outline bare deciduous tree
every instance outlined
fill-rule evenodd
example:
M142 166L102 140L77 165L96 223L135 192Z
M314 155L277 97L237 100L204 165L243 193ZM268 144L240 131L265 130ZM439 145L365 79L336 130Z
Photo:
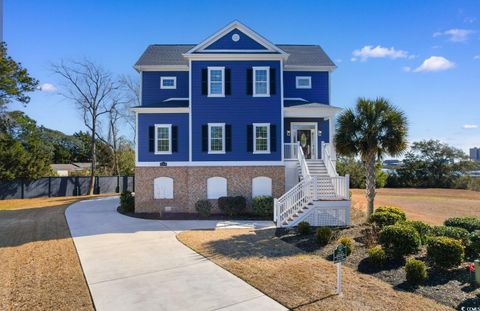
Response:
M112 78L112 74L99 65L87 60L79 61L63 62L53 65L53 72L60 76L63 80L64 84L64 91L59 93L66 98L74 102L82 116L85 126L91 131L91 176L89 186L89 194L94 194L94 179L96 167L96 140L98 136L99 122L101 116L111 112L112 108L116 99L116 93L119 88L118 83Z
M135 133L135 114L128 109L134 106L140 106L141 104L140 84L139 81L131 76L124 75L120 78L120 82L123 91L125 95L125 105L123 105L121 112L122 117L125 121L130 127L133 133ZM134 135L133 143L135 143L135 135Z

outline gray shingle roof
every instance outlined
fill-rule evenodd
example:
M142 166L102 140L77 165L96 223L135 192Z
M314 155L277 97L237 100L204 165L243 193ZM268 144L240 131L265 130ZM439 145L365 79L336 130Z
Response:
M181 55L196 46L193 44L168 44L162 45L156 44L148 46L148 47L136 63L135 66L158 65L188 65L188 60ZM336 66L319 45L289 45L279 44L278 47L290 55L288 59L284 64L286 65L305 66Z

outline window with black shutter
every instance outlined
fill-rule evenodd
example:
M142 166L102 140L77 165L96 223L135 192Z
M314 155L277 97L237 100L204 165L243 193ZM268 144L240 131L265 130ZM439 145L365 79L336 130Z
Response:
M155 126L149 126L149 152L155 152Z
M209 69L205 68L201 70L201 75L202 91L202 95L208 95L208 70Z
M252 68L248 68L247 71L247 95L253 95L253 70Z
M247 125L247 152L253 152L253 125L249 124L251 125Z
M202 125L202 152L208 152L208 125L206 124L204 125Z
M227 68L225 68L225 95L231 95L231 69Z
M270 68L270 72L269 76L270 82L270 95L275 95L276 91L276 83L275 68Z
M270 126L270 152L276 152L276 125L272 124Z
M226 124L225 127L225 151L227 152L231 152L232 150L232 126L228 124Z
M172 152L178 152L178 127L174 125L173 125L171 130L172 132Z

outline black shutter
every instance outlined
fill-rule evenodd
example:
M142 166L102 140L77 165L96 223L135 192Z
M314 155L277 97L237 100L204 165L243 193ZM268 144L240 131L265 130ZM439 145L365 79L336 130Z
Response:
M247 152L253 152L253 125L247 125Z
M253 72L252 68L248 68L250 69L247 69L247 95L253 95Z
M276 83L275 68L270 68L270 87L270 95L275 95L276 91Z
M208 152L208 125L202 125L202 151L204 152Z
M276 125L272 124L270 126L270 152L276 152Z
M232 132L231 125L227 124L226 126L225 124L225 144L226 144L225 148L226 152L231 152L232 150L232 135L231 130Z
M149 126L149 152L154 152L155 142L155 127L153 126Z
M225 95L231 95L231 69L227 68L225 70Z
M178 152L178 127L174 125L172 127L172 152Z
M201 75L202 87L202 95L208 95L208 69L204 68L206 69L202 69Z

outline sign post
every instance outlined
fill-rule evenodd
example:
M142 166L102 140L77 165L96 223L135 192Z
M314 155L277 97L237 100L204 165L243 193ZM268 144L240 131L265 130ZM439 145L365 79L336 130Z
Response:
M337 267L337 287L336 294L340 296L342 296L342 264L346 259L346 248L342 243L335 248L333 255L333 260Z

